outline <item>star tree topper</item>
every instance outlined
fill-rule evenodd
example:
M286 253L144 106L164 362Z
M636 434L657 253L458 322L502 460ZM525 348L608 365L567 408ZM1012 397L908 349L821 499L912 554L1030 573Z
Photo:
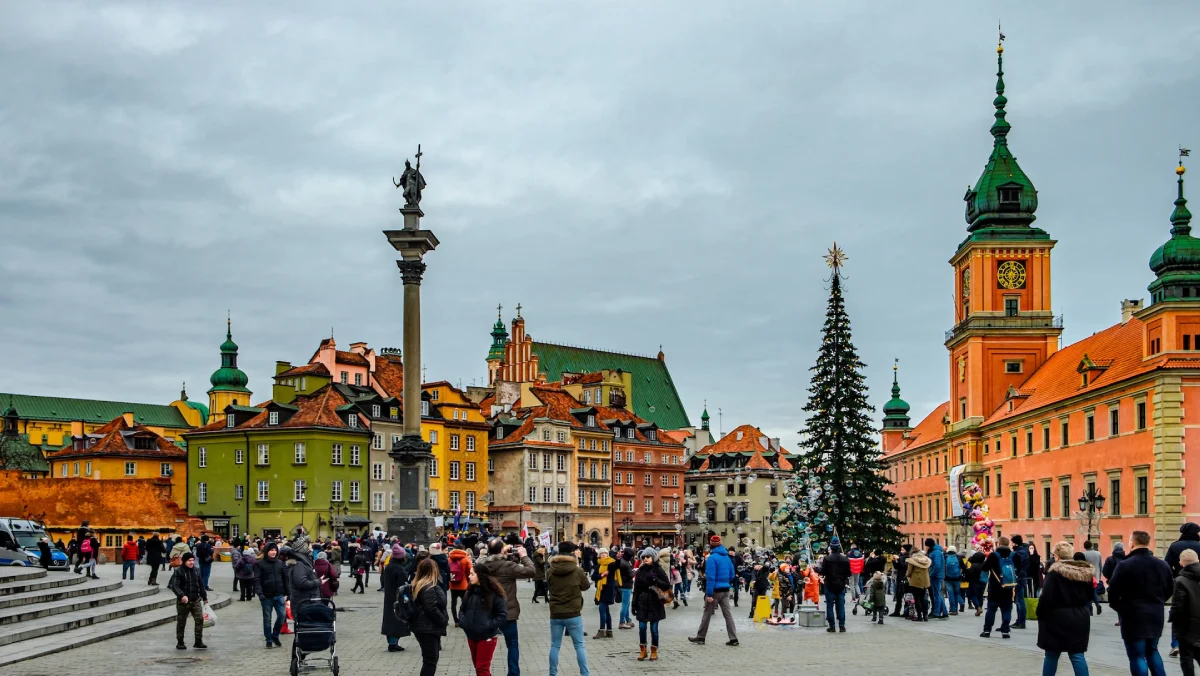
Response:
M835 241L831 249L829 249L827 254L823 257L827 264L835 273L840 271L840 268L848 259L843 250L839 248Z

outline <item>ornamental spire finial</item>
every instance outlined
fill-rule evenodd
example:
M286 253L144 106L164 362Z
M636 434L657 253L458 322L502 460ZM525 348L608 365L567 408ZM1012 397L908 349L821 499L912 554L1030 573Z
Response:
M1010 129L1010 125L1006 120L1006 113L1005 106L1008 99L1004 96L1005 88L1003 77L1003 54L1004 50L1003 43L1005 37L998 22L998 43L996 48L998 65L996 88L996 97L993 103L996 110L994 116L996 120L990 130L995 139L997 145L1006 144L1006 136Z
M1186 172L1186 168L1183 164L1183 158L1190 156L1190 149L1179 147L1179 163L1175 170L1178 177L1177 182L1177 198L1174 202L1175 208L1171 215L1172 235L1186 236L1190 234L1190 225L1191 215L1186 205L1187 201L1184 197L1184 181L1183 177Z

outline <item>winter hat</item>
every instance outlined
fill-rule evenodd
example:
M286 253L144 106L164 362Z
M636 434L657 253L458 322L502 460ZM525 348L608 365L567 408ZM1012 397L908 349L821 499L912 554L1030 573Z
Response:
M951 553L952 554L957 552L957 548L953 545L949 545L947 549L947 553Z
M190 552L184 552L181 557L181 563L185 563L189 560L193 559L194 555Z
M658 552L652 547L646 547L641 553L639 558L644 558L648 557L653 558L658 558Z
M318 560L327 560L327 554L323 551L321 551L317 553L316 558Z
M830 548L835 551L841 551L841 545L839 537L835 535L831 539L830 544Z
M1180 528L1180 533L1185 536L1200 536L1200 525L1193 522L1184 523Z
M568 541L563 541L558 544L558 553L561 555L569 555L574 553L578 548L576 545Z
M709 541L711 546L717 546L722 544L722 540L720 536L716 535L712 535Z
M268 542L263 548L263 552L264 554L271 551L278 551L278 547L277 543L273 542Z
M408 555L406 551L400 544L392 544L391 550L392 556L399 558L404 558Z
M291 546L292 551L298 554L311 557L312 551L308 536L301 534L294 539Z
M442 553L442 545L439 543L433 543L429 548L431 555L436 555Z

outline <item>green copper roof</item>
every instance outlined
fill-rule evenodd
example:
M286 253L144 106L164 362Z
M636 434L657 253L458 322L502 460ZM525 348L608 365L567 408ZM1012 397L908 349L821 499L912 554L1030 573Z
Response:
M969 188L965 196L967 229L975 235L990 235L1000 231L1020 229L1026 237L1030 236L1037 206L1037 193L1031 181L1018 164L1007 145L1007 136L1011 128L1006 118L1002 57L1003 47L997 46L998 62L994 122L990 130L994 140L993 150L981 176L973 188ZM1049 238L1043 231L1036 230L1043 238Z
M504 349L506 340L508 336L505 326L502 319L499 315L493 327L491 334L493 341L488 353L487 361L504 359Z
M127 412L132 412L136 423L143 425L179 428L190 427L179 410L169 405L161 405L25 395L0 393L0 401L10 396L22 419L61 422L80 421L97 424L104 424Z
M226 391L247 392L248 376L237 367L238 346L233 341L231 335L231 324L227 319L227 334L225 342L220 346L222 366L210 376L211 387L209 392L218 391Z
M660 428L675 429L691 426L665 362L653 357L646 357L545 343L533 342L531 351L539 356L539 367L551 382L560 379L563 372L583 373L599 371L603 369L618 369L632 373L632 410L638 416L657 424Z
M1152 295L1152 302L1181 299L1195 300L1200 292L1200 239L1191 236L1191 215L1186 205L1183 176L1185 170L1181 163L1177 170L1177 196L1171 216L1171 238L1153 253L1149 262L1150 269L1156 274L1156 278L1147 288Z

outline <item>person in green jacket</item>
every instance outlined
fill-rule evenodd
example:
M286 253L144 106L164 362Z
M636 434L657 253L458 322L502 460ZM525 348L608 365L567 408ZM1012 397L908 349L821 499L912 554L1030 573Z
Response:
M588 590L591 584L587 574L578 564L578 549L572 542L561 542L558 547L559 554L550 558L547 575L551 641L549 656L549 676L558 676L558 660L564 632L569 634L573 643L581 676L590 676L587 660L584 627L581 615L583 600L582 592Z

